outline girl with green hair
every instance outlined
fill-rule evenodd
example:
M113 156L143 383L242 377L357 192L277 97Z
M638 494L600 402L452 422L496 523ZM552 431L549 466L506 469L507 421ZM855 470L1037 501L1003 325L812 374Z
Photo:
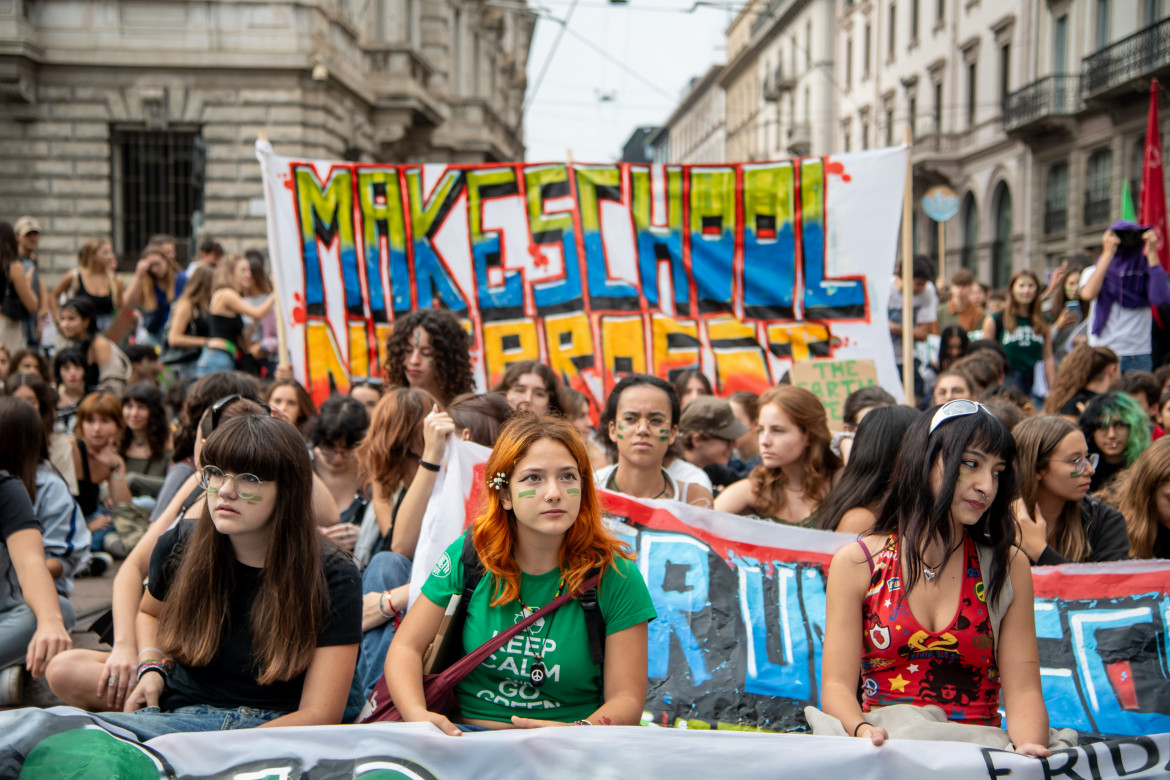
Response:
M1099 454L1100 461L1092 480L1091 491L1098 492L1122 471L1134 463L1142 452L1149 447L1152 441L1149 418L1132 398L1125 394L1116 392L1107 392L1092 399L1080 415L1079 425L1088 443L1089 452Z

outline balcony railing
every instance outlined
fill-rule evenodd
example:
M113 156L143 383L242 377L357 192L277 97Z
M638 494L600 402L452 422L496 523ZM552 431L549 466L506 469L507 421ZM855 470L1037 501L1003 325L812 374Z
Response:
M1170 17L1136 33L1082 60L1082 71L1080 87L1082 97L1087 99L1129 84L1163 69L1170 69Z
M939 133L935 132L917 137L914 144L914 151L916 156L921 154L932 153L950 154L959 152L963 145L963 141L966 135L962 133Z
M1081 106L1078 76L1058 74L1042 78L1008 95L1004 107L1003 116L1004 130L1009 133L1050 118L1071 116L1078 112Z
M1067 228L1068 218L1068 209L1065 207L1060 209L1050 208L1046 208L1044 214L1043 220L1044 232L1046 235L1064 232Z
M1106 223L1110 220L1111 212L1111 202L1109 198L1094 199L1087 192L1084 205L1083 221L1085 226L1089 226Z

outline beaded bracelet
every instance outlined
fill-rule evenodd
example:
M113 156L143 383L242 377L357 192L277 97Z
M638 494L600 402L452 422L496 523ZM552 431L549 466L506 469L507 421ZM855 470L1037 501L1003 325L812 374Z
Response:
M153 671L158 673L166 680L169 674L173 670L174 664L173 659L169 658L160 659L151 659L138 664L136 672L136 680L140 681L143 675L148 672Z

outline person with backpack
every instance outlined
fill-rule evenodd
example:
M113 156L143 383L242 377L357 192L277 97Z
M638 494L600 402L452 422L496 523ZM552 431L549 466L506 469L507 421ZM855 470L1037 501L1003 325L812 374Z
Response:
M403 619L386 658L384 680L403 720L433 723L449 736L471 731L568 725L633 725L639 722L644 707L647 681L647 623L657 616L643 577L620 540L603 525L598 492L590 476L590 461L576 428L564 419L521 413L505 424L486 464L486 500L468 531L449 546L422 587L422 594ZM451 597L461 594L466 607L461 656L567 593L574 597L530 625L455 685L459 713L429 711L423 690L423 655L438 633ZM484 573L470 593L464 590L470 575L463 551L469 539Z

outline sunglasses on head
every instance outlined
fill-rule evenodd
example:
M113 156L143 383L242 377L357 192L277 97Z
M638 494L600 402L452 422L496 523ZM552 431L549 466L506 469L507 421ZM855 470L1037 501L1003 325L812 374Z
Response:
M956 399L941 406L936 412L932 418L928 433L928 438L943 423L950 419L971 415L982 411L990 415L990 411L984 404L967 399Z

